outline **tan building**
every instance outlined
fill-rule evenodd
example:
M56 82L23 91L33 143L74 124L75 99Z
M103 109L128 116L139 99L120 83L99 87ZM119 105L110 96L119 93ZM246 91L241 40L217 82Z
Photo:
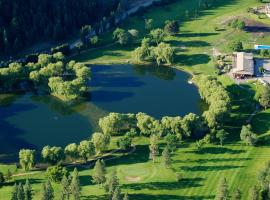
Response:
M233 52L232 68L232 73L235 78L239 78L250 77L254 76L254 63L253 54L251 53L239 52L235 52L234 54Z

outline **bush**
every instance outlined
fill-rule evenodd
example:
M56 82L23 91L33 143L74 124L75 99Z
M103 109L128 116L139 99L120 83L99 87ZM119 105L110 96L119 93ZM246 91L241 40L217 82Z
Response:
M234 40L236 41L232 41L229 45L229 48L233 51L234 51L238 52L243 51L243 43L241 41L237 40Z
M65 175L67 177L69 176L69 172L64 168L60 166L50 166L52 167L48 167L45 174L47 178L54 182L59 183L60 183L62 179Z
M166 26L165 24L164 30L167 34L172 35L174 35L178 33L179 31L179 25L177 21L166 21Z
M2 172L0 172L0 185L4 183L5 181L5 180L4 176Z
M125 136L120 138L119 138L117 142L117 145L120 149L125 150L129 149L131 146L132 142L132 138L127 136Z

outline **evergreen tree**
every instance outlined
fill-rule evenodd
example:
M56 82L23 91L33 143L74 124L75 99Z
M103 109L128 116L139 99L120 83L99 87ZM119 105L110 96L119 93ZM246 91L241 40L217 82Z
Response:
M97 160L95 165L92 178L93 178L94 183L99 184L103 184L106 180L105 174L106 172L104 164L105 163L99 160Z
M115 188L113 195L112 200L121 200L121 191L119 187L119 186Z
M250 196L249 200L259 200L259 189L255 186L253 186L250 191Z
M74 200L79 200L80 198L80 184L79 177L78 173L77 168L75 168L72 175L72 178L70 186L71 194L72 195Z
M46 184L43 184L43 188L41 200L53 200L54 198L54 191L52 186L50 180L47 180Z
M25 200L25 197L23 185L20 183L19 184L17 188L17 199L20 200Z
M159 154L158 140L159 140L158 136L154 134L152 134L150 138L150 142L149 149L150 150L149 159L152 159L154 163L156 160L156 158Z
M163 150L162 155L162 162L165 167L167 167L167 168L171 166L171 156L168 148L167 147Z
M113 171L109 178L105 187L105 189L108 195L109 199L111 199L112 198L117 187L119 187L119 181L118 179L116 170L113 170Z
M228 188L227 181L224 177L220 182L217 192L216 198L214 199L219 200L227 200L228 198Z
M129 196L128 193L125 193L123 200L129 200Z
M70 199L70 195L71 191L70 190L70 186L68 178L65 176L63 176L61 183L62 188L61 195L61 200L68 200Z
M232 196L232 200L241 200L242 199L242 195L240 189L238 188L234 193Z
M13 187L13 188L11 196L11 200L18 200L17 196L19 195L17 195L18 191L18 187L16 183L15 183Z
M27 179L25 184L24 187L25 200L32 200L32 196L33 196L32 192L32 188L28 179Z

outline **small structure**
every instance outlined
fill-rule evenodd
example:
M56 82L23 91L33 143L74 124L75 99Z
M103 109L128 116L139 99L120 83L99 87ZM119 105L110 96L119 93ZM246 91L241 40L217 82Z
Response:
M240 78L253 77L254 75L254 63L253 54L251 53L239 52L235 52L234 54L233 52L232 67L232 73L234 78Z

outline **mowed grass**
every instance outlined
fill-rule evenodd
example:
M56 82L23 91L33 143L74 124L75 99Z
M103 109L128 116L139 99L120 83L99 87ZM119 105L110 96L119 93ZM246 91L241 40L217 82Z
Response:
M228 21L234 17L244 17L254 19L257 17L253 14L247 13L247 8L253 7L260 4L255 0L224 0L216 1L208 8L199 8L199 0L180 0L165 6L152 8L147 11L126 20L120 27L126 30L136 28L140 33L140 37L138 41L149 33L144 29L144 18L153 19L154 24L152 28L163 28L166 20L177 20L180 24L180 34L173 36L167 37L166 41L176 48L177 54L175 61L175 66L182 68L193 73L200 73L213 74L214 70L212 58L214 51L229 52L228 45L232 40L237 39L243 41L245 49L251 49L255 43L268 41L267 37L255 37L250 33L245 32L232 29L227 26ZM127 48L113 43L112 38L112 31L101 36L101 41L113 44L111 45L110 46L86 51L80 55L72 58L73 59L90 64L98 64L125 63L133 61L132 51L139 45L137 44ZM261 21L265 23L265 19ZM218 31L214 28L218 27Z
M130 199L141 200L174 200L178 199L193 200L214 199L218 184L222 177L226 177L229 185L230 194L239 186L243 195L243 199L247 199L250 187L257 183L258 172L264 167L264 163L269 160L270 150L267 142L269 137L264 137L265 142L259 147L249 147L237 142L230 143L222 147L217 145L206 146L198 152L193 143L183 143L173 156L172 169L164 168L161 164L161 157L156 164L148 160L149 152L146 139L135 140L136 150L132 155L124 155L116 159L106 162L108 175L113 169L117 170L123 192L127 192L131 195ZM122 27L126 29L137 28L140 32L140 38L146 34L144 27L144 18L153 18L155 28L162 27L167 19L177 19L181 25L181 34L171 37L167 37L165 41L177 48L177 56L175 60L175 66L194 73L214 74L212 55L214 50L229 52L228 43L233 39L239 39L243 41L246 48L251 48L254 43L267 41L267 38L255 38L249 33L233 30L227 27L225 22L233 16L243 16L255 19L254 15L245 13L248 7L253 7L259 4L257 0L222 0L216 1L215 5L208 9L200 10L199 15L195 20L194 11L198 9L198 0L179 0L172 4L162 7L156 7L138 16L134 16L123 23ZM235 123L226 128L234 134L234 139L239 140L240 125L247 119L254 109L253 95L243 89L236 87L228 77L222 76L218 78L231 93L233 99L231 116ZM84 52L80 55L72 58L90 64L101 63L125 63L132 60L132 52L136 45L129 47L122 47L116 43L110 46ZM83 200L92 200L106 199L104 189L92 183L92 169L79 168L80 179L82 188L81 192ZM267 135L270 127L269 121L270 109L257 114L251 122L255 132L261 135ZM29 178L34 190L36 200L40 200L42 184L46 180L43 171L36 174L16 177L15 180L24 182L26 178ZM6 200L10 199L10 195L14 181L0 188L0 199ZM111 31L100 38L103 43L113 43L111 39ZM56 200L60 198L60 184L54 184ZM183 177L182 181L176 182L176 173L181 173ZM6 173L8 166L0 165L0 170ZM213 30L216 26L224 30L220 31ZM189 16L186 16L186 11L189 11ZM263 23L269 23L264 18Z
M173 162L172 169L165 168L161 163L161 158L155 163L148 160L148 155L149 151L146 142L138 141L137 150L131 155L125 156L106 162L107 168L107 173L110 174L112 170L116 169L119 177L122 191L130 193L131 199L141 200L140 199L158 200L168 199L172 200L181 199L185 200L188 199L196 200L209 199L214 199L219 181L222 177L226 177L229 186L230 194L239 187L243 193L243 199L247 199L250 187L257 183L258 172L263 168L264 164L269 158L270 149L265 147L253 147L245 146L239 143L232 144L228 144L224 146L210 145L205 146L202 150L198 151L194 145L187 143L181 144L179 148L172 157ZM106 199L103 187L92 184L92 169L87 169L79 168L80 179L82 188L81 193L83 199ZM18 177L14 180L24 182L28 177L33 186L36 200L40 199L42 183L45 182L44 172L31 175ZM6 185L0 189L1 199L6 200L10 199L13 182ZM54 184L55 195L56 199L60 199L60 194L61 188L59 184ZM176 179L176 173L182 174L183 178L179 183Z

